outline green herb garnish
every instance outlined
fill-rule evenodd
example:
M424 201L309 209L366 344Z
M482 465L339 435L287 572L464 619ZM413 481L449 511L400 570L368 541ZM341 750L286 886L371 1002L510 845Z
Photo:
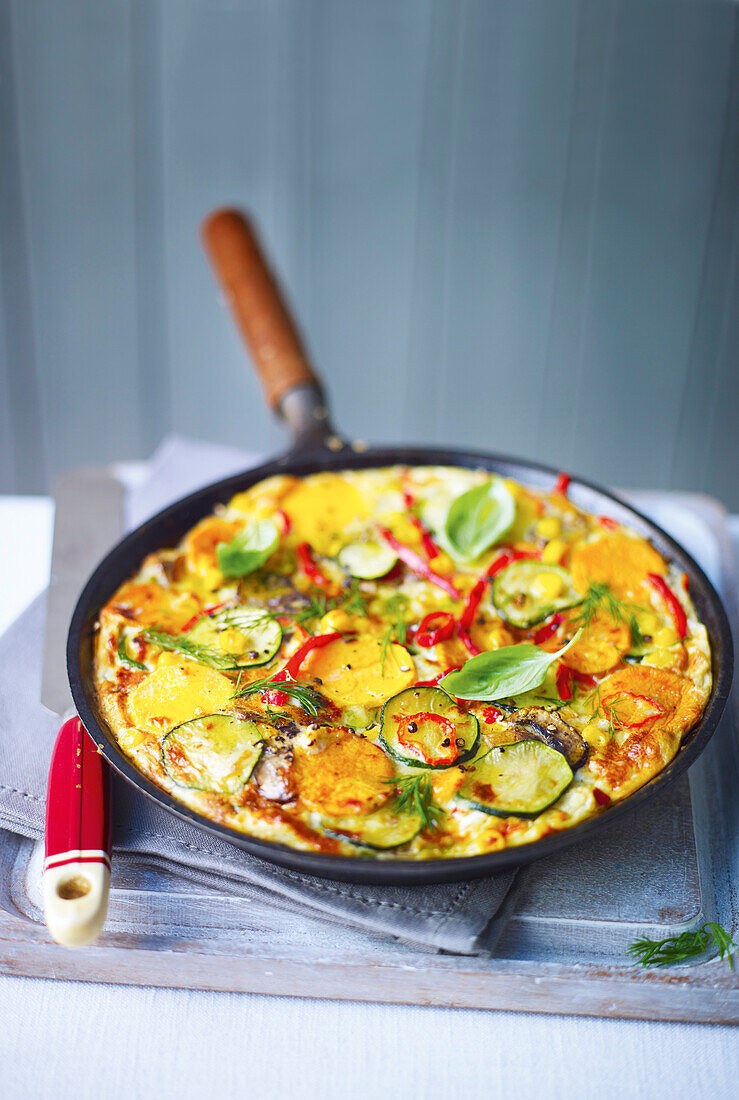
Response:
M243 688L237 686L237 690L231 698L243 698L269 690L282 691L295 701L299 707L314 718L324 706L324 699L317 690L310 685L291 679L276 681L269 679L261 679L252 682Z
M218 669L231 669L233 665L233 657L222 653L209 646L192 640L187 634L177 635L172 635L158 629L145 629L142 635L146 641L150 642L167 651L180 653L206 665Z
M347 613L365 616L369 615L366 603L359 589L359 583L357 579L353 578L351 582L351 588L349 594L344 597L343 602L343 608Z
M433 790L430 779L426 776L420 775L410 775L385 781L396 788L396 793L393 805L394 812L412 814L420 819L424 828L435 830L440 829L440 822L446 812L433 800Z
M514 522L516 511L515 499L503 480L496 477L467 491L453 501L446 518L443 540L445 546L456 560L472 561L502 537Z
M262 520L247 527L227 543L220 543L216 549L218 564L224 577L236 578L245 576L253 572L268 560L279 544L280 536L278 528L271 520Z
M405 645L407 638L407 622L406 618L409 607L409 600L404 594L397 593L385 601L382 614L390 620L387 625L381 640L381 670L384 671L389 646L393 643Z
M117 654L120 661L137 670L147 671L146 665L130 657L127 651L126 644L126 636L125 631L121 631L117 648Z
M633 957L635 961L645 967L656 966L670 966L700 955L714 945L721 960L726 956L731 969L733 969L732 949L737 947L731 937L721 925L709 921L696 931L688 931L676 936L667 937L661 940L652 940L648 938L640 938L628 947L628 951Z
M439 685L454 696L472 700L491 701L507 699L538 688L544 681L548 670L575 642L581 636L580 631L559 651L549 653L532 644L526 643L502 647L496 650L484 652L470 659L457 671L449 673L439 681Z

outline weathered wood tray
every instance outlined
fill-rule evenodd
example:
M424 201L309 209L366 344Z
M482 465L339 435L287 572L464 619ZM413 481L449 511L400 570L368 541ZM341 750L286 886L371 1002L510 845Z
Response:
M458 956L419 949L284 908L260 891L243 898L217 892L119 855L115 860L109 920L97 945L72 951L53 944L46 931L39 906L40 852L32 842L0 832L0 971L17 974L94 981L390 1002L706 1022L739 1022L739 973L718 960L648 972L629 964L626 948L638 935L661 937L698 927L710 919L736 930L739 877L739 773L735 725L727 713L710 746L690 772L661 799L599 836L526 870L514 913L493 958ZM702 556L718 580L722 553L721 513L709 502L690 497L680 507L690 506L693 535L704 540Z

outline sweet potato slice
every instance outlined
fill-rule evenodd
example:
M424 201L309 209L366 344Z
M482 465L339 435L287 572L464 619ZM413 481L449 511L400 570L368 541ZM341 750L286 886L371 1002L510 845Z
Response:
M564 660L568 667L585 674L597 674L606 672L616 667L619 663L623 654L629 651L631 643L631 631L629 625L604 613L598 613L585 628L582 635L568 651Z
M336 741L319 751L311 753L296 749L294 765L299 796L303 802L313 810L336 817L370 813L390 798L392 787L387 781L393 777L393 765L383 751L375 744L348 731L342 731Z
M202 604L193 594L172 588L166 588L153 581L140 583L128 582L121 587L108 605L109 610L143 626L157 626L168 632L176 633L182 630L189 621L201 611Z
M168 663L159 667L133 689L128 697L128 708L132 723L140 728L164 732L181 723L199 715L215 713L225 708L234 692L232 681L211 668L184 659L176 663Z
M573 549L570 563L573 585L581 592L585 592L592 584L603 583L607 584L615 596L621 599L637 600L644 597L646 580L649 573L665 574L667 568L664 560L658 552L644 540L620 534L602 537L594 541L581 544Z

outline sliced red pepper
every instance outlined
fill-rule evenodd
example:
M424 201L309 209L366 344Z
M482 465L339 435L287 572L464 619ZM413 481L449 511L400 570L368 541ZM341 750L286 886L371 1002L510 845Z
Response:
M280 690L274 689L269 689L261 693L261 700L268 705L279 706L283 706L289 703L290 698L288 694Z
M458 635L468 651L472 656L477 656L482 652L476 644L467 630L460 627L458 631Z
M597 517L597 519L601 526L610 531L616 531L620 525L615 520L605 515L601 515Z
M647 704L651 709L651 713L647 713L639 722L625 723L615 707L610 706L607 702L603 704L604 711L609 718L613 717L620 726L627 729L639 729L648 723L658 718L665 713L665 708L658 702L648 697L624 690L612 699L614 703L619 699L627 698L639 704Z
M541 555L540 549L515 549L507 548L500 553L492 562L485 573L486 578L491 578L495 576L510 564L515 561L526 559L538 559Z
M533 644L539 645L553 637L559 627L564 620L563 616L557 613L537 630L533 637Z
M282 670L272 678L273 682L283 682L288 679L295 680L303 662L313 650L325 647L332 642L346 637L341 632L334 632L329 634L317 635L308 638L292 656Z
M324 589L330 588L331 584L329 580L316 564L313 558L309 544L307 542L303 542L296 547L296 551L300 565L308 580L317 587Z
M683 572L681 579L681 583L684 591L687 593L689 588L689 578L687 572Z
M454 616L450 612L438 611L427 614L421 621L415 633L415 640L422 648L428 648L452 637L456 625Z
M483 708L482 715L485 722L491 724L499 721L502 716L502 712L496 707L491 706Z
M459 749L456 743L456 728L453 722L443 715L431 712L421 712L408 716L395 716L399 726L397 736L400 743L419 759L432 766L444 765L453 763L459 757ZM436 757L429 757L426 753L425 747L418 741L412 739L408 732L408 727L412 722L417 725L432 723L439 725L444 738L450 744L440 746L447 750L444 755ZM401 728L405 726L405 734Z
M679 601L661 575L650 573L648 577L649 582L658 594L662 596L667 605L674 622L676 631L681 640L687 635L687 617L685 611Z
M592 688L596 685L596 677L591 674L583 673L571 668L569 670L571 674L573 681L585 687Z
M566 701L571 699L573 694L572 679L572 672L564 663L559 663L556 674L556 687L561 700Z
M567 494L571 481L570 475L564 472L560 472L557 478L553 489L553 493L564 496Z
M460 599L461 595L455 586L446 578L434 572L423 558L413 550L398 540L389 529L381 526L378 529L381 536L388 545L412 572L433 584L455 599Z
M463 610L459 620L460 630L468 631L474 620L474 617L484 594L489 581L489 576L487 575L479 578L471 590L468 596Z
M292 522L287 512L281 508L276 508L276 515L280 518L282 525L282 535L287 535L290 531L292 527Z
M429 530L426 526L416 514L414 510L415 504L415 498L405 483L402 490L404 501L410 521L419 533L425 551L429 560L432 560L440 554L440 549L436 544Z
M227 601L222 602L214 605L208 605L203 608L203 610L195 614L185 625L182 629L181 633L188 633L198 621L205 615L211 615L225 607Z
M595 800L598 805L605 806L611 802L610 796L605 792L597 788L593 788L593 795Z
M463 666L455 666L446 669L438 674L436 677L426 681L418 681L413 687L434 687L439 685L440 680L453 671L457 671Z

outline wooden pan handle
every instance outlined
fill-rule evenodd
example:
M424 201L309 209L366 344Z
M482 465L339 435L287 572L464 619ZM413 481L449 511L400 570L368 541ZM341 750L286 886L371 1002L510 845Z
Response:
M309 364L308 357L259 244L253 227L242 213L235 209L223 208L215 211L205 218L201 227L202 240L217 277L224 291L240 331L250 351L267 400L271 407L279 411L280 402L288 391L303 385L312 385L320 388L320 383Z

